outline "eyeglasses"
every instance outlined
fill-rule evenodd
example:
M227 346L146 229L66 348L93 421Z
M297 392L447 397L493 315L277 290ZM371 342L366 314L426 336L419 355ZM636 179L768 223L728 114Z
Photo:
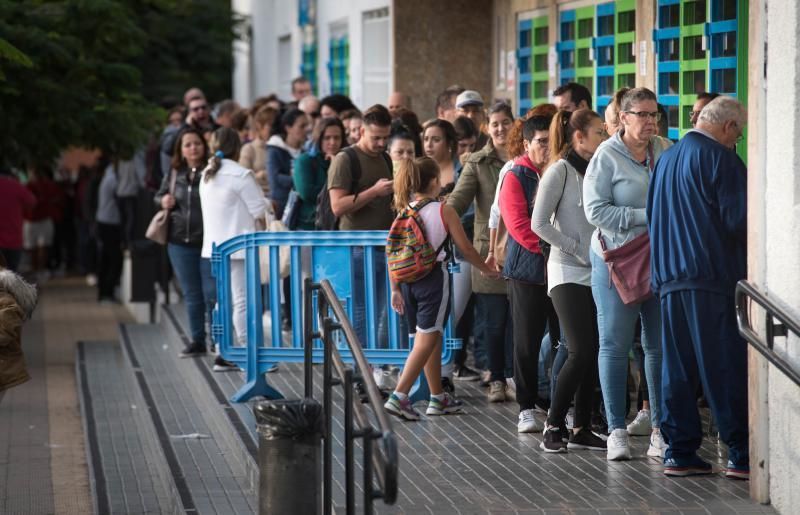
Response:
M661 113L657 111L656 112L638 111L625 111L625 113L633 115L640 119L644 119L651 118L656 121L659 121L661 118Z
M201 106L196 106L190 109L193 112L199 111L203 110L202 111L208 110L208 105L199 105Z
M531 140L533 142L544 148L548 146L549 142L549 137L545 137L541 138L535 138Z
M692 118L698 117L700 115L701 111L690 111L689 113L689 117Z

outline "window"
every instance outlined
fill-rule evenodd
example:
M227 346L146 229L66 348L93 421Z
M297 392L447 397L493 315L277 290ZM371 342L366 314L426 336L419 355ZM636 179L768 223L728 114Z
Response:
M522 74L530 73L531 69L530 68L530 57L524 56L526 57L520 57L518 61L519 73Z
M561 22L561 41L567 41L575 39L575 21L569 22Z
M691 123L691 113L693 109L693 105L687 105L683 107L684 118L683 116L683 122L681 125L681 129L688 129L692 128Z
M635 31L635 11L633 10L628 11L620 12L618 16L618 33L632 32Z
M591 91L592 91L593 87L593 78L591 77L580 77L578 78L577 78L576 82L582 85Z
M706 91L706 74L704 70L700 70L696 71L690 71L684 72L683 94L697 94Z
M598 36L606 36L614 34L614 15L610 13L610 15L597 16L597 24Z
M628 74L618 74L618 81L617 88L627 87L631 88L635 87L635 74L632 73Z
M634 48L633 43L620 43L618 46L618 64L624 64L635 63L635 59Z
M318 50L316 42L311 43L304 43L302 50L303 51L302 58L302 75L308 79L312 86L312 89L316 94L318 81L317 74L317 60Z
M548 70L548 54L538 54L534 56L534 72L540 72Z
M658 28L666 28L679 26L680 18L680 4L673 4L659 7Z
M547 45L549 40L548 27L544 26L545 27L538 27L534 29L534 45L539 46L543 45Z
M575 67L575 54L574 50L566 50L560 52L561 56L560 57L560 64L562 69L571 69Z
M524 29L519 32L519 48L526 48L531 46L531 29Z
M587 38L593 36L593 19L589 18L579 20L578 35L579 38Z
M679 113L679 106L665 106L667 113L668 118L666 122L668 127L678 127Z
M658 61L662 62L667 61L679 61L679 41L676 37L672 39L664 39L659 41L658 46Z
M614 94L614 76L598 76L597 79L597 96L609 96Z
M684 5L684 25L691 25L705 23L706 19L706 0L689 0Z
M590 58L590 49L586 48L578 49L578 67L588 67L592 66Z
M712 21L719 21L735 19L737 18L737 0L715 0L712 6Z
M678 72L667 72L659 74L658 95L674 95L678 94L679 88L679 76Z
M361 104L368 106L385 101L391 91L391 60L390 49L391 45L390 36L391 28L388 7L364 12L362 20L362 60L363 72L362 79L363 88Z
M725 69L720 69L712 70L712 89L717 92L724 94L736 94L736 69L732 68L727 68Z
M711 56L715 58L720 57L736 57L736 39L737 37L736 32L727 32L725 33L720 33L712 35L711 46Z
M349 65L349 42L347 36L345 35L330 41L329 60L329 69L331 80L331 93L336 93L349 95L349 75L348 71Z
M613 46L602 46L597 48L597 62L598 66L614 66L614 55Z
M291 58L292 40L291 35L286 35L278 38L278 71L279 93L284 98L288 97L291 93L291 81L295 73L292 65Z
M548 88L549 84L547 80L543 81L538 81L534 82L533 89L533 96L536 98L547 98L548 94Z
M684 59L687 60L704 59L706 52L703 48L703 36L689 36L684 38Z

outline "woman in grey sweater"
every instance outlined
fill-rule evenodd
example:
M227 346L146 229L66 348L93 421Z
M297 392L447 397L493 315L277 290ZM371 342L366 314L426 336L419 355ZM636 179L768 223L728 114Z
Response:
M558 376L552 401L540 447L547 452L564 452L568 449L606 450L605 442L590 430L591 405L597 376L598 337L596 311L591 288L591 266L589 260L589 246L594 228L587 220L582 205L583 178L592 155L606 136L601 119L596 112L589 109L581 109L574 112L560 111L553 120L549 133L551 162L545 172L538 189L531 222L531 229L551 246L547 267L547 287L567 341L568 357ZM574 426L567 445L562 440L566 415L573 397L575 401Z
M647 456L660 457L666 447L659 430L660 422L661 354L659 301L656 297L638 304L625 305L610 278L600 238L609 250L621 247L647 231L645 208L650 177L656 161L671 142L656 135L660 115L655 94L646 88L634 88L623 96L620 105L621 128L614 136L600 145L591 160L584 181L584 209L588 220L597 228L591 240L592 288L598 311L598 323L600 336L599 373L610 431L607 460L631 459L628 432L625 422L628 355L632 346L637 319L641 317L643 330L642 340L650 401L652 429Z

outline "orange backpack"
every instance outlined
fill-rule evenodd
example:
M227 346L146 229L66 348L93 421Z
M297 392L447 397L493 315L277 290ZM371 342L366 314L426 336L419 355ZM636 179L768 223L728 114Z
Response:
M434 200L424 199L415 205L406 207L394 220L388 234L386 252L388 268L391 279L397 283L413 283L429 274L436 265L436 258L449 241L449 235L438 249L434 249L427 239L425 234L424 223L419 211Z

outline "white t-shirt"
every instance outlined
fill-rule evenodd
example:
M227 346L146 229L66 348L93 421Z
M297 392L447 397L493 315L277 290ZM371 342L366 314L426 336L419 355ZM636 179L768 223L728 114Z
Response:
M223 159L221 169L206 182L205 173L200 182L200 195L203 219L204 238L201 253L202 258L211 258L212 243L219 244L235 236L256 231L255 220L264 216L268 200L263 196L262 191L251 171L228 159ZM234 258L243 258L243 253L237 253Z
M442 216L443 202L435 201L429 203L419 211L419 216L423 219L425 235L428 241L434 249L438 249L443 243L447 237L447 230ZM437 261L443 261L447 256L444 248L437 257ZM410 203L412 207L416 205L417 201Z

